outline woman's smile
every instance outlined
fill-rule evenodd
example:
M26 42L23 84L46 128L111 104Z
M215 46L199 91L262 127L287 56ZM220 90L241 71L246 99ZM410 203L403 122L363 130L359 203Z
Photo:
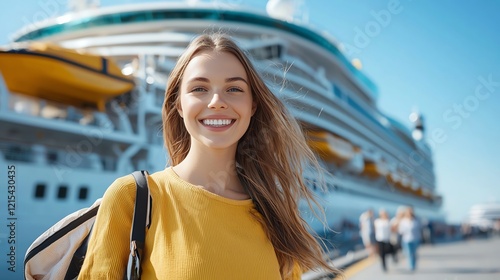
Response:
M211 131L224 131L230 128L236 121L236 119L218 118L208 118L200 120L200 123L206 128Z

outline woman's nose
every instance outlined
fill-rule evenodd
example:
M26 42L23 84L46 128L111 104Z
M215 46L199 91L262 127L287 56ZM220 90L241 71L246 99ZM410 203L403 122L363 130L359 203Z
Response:
M208 106L210 109L223 109L227 108L227 105L221 97L221 95L217 93L213 94L212 98L209 103Z

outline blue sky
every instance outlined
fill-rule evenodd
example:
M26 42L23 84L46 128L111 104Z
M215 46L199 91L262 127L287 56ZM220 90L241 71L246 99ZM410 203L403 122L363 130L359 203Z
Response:
M500 199L499 175L500 171L500 126L494 122L500 121L500 36L498 32L500 1L490 0L475 1L429 0L361 0L355 1L343 0L305 0L303 9L308 11L309 24L328 32L345 45L350 58L359 58L362 62L364 71L379 87L379 109L410 127L408 116L414 107L424 114L426 123L426 136L433 149L438 192L444 196L445 201L443 209L451 222L460 221L472 205ZM65 12L66 0L23 0L22 7L17 0L0 2L0 45L7 44L10 35L26 24ZM240 3L264 10L267 0L218 0L227 3ZM136 2L159 2L155 1L131 1L101 0L102 6Z

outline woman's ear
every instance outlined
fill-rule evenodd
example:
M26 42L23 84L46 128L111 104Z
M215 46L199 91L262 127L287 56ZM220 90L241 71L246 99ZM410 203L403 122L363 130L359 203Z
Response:
M183 113L181 105L179 101L176 101L176 102L175 106L177 111L181 118L183 118Z
M253 116L257 109L257 104L254 100L252 103L251 117L252 116Z

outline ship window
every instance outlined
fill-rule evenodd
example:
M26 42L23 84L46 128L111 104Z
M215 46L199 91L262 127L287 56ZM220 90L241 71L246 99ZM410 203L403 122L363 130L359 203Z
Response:
M58 155L56 151L49 151L47 155L47 159L49 164L56 164L58 161Z
M43 198L45 195L46 185L41 183L40 183L36 185L35 190L35 198Z
M68 187L63 185L64 186L59 186L57 194L57 198L59 199L63 199L67 197Z
M257 60L273 59L277 59L280 58L283 52L283 47L280 45L270 45L268 46L261 47L259 48L253 49L249 51L253 58Z
M79 188L78 197L79 200L86 200L88 195L88 187L86 186L84 186Z
M333 92L335 96L336 97L340 99L342 99L343 98L343 94L340 88L334 84L333 85Z
M141 13L133 12L127 12L119 15L121 24L122 23L139 22L143 22L149 20L150 16L149 14L146 14L142 12Z

